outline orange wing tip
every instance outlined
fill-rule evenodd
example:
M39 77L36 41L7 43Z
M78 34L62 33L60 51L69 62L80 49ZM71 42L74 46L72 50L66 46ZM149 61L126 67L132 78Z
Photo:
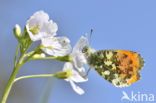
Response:
M139 54L135 52L130 51L118 50L120 52L125 54L130 57L133 62L133 71L138 71L143 68L145 63L143 57Z
M132 77L128 83L128 85L129 85L141 79L141 76L138 72L136 75L132 76Z

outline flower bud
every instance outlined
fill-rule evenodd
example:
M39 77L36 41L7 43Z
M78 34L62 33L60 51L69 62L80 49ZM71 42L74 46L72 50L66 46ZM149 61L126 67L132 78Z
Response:
M55 77L59 79L65 79L69 78L72 74L71 69L66 69L68 70L57 72L55 76Z
M14 34L17 39L19 39L21 35L21 29L19 25L17 23L14 28Z
M32 57L35 58L46 57L44 53L40 53L42 54L36 54Z

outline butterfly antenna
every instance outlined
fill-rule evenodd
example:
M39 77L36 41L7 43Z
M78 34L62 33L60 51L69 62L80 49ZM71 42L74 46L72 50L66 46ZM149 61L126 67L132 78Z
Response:
M91 28L89 41L89 47L91 45L91 41L93 30L92 28Z

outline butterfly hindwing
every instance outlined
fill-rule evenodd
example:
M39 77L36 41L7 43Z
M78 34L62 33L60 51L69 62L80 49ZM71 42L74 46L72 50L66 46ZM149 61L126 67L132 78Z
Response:
M93 53L88 56L88 61L89 65L95 69L95 71L105 79L111 83L118 87L124 87L129 85L139 80L141 76L140 77L139 71L144 65L144 61L142 57L137 53L131 51L117 50L101 50Z

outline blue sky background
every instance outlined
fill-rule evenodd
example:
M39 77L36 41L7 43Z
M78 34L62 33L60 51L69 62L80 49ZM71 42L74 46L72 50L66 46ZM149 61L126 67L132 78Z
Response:
M126 91L130 95L131 91L149 94L151 93L156 96L156 84L155 80L156 76L156 21L156 0L76 0L18 0L0 0L0 95L2 95L2 91L11 73L13 65L13 61L16 45L17 47L17 42L13 34L12 30L15 24L20 24L21 27L24 27L26 20L35 12L39 10L43 10L49 14L50 18L56 22L59 26L58 35L62 36L65 35L71 39L71 44L73 47L80 37L86 33L89 33L91 28L94 28L91 47L97 50L106 49L117 49L135 51L140 53L144 58L146 62L145 67L141 71L142 76L141 80L126 88L117 88L102 78L93 70L89 73L89 80L88 82L77 84L85 90L85 94L81 96L75 93L72 89L69 83L68 83L63 80L51 80L52 82L49 86L53 84L53 90L49 89L50 95L49 99L47 103L128 103L128 101L121 101L122 91ZM47 83L51 79L41 78L36 79L32 79L20 81L14 85L8 100L8 103L39 103L43 95ZM20 71L18 76L23 75L45 73L54 73L59 70L63 67L63 63L53 60L40 60L30 62L23 66ZM156 99L155 101L152 103L156 103Z

